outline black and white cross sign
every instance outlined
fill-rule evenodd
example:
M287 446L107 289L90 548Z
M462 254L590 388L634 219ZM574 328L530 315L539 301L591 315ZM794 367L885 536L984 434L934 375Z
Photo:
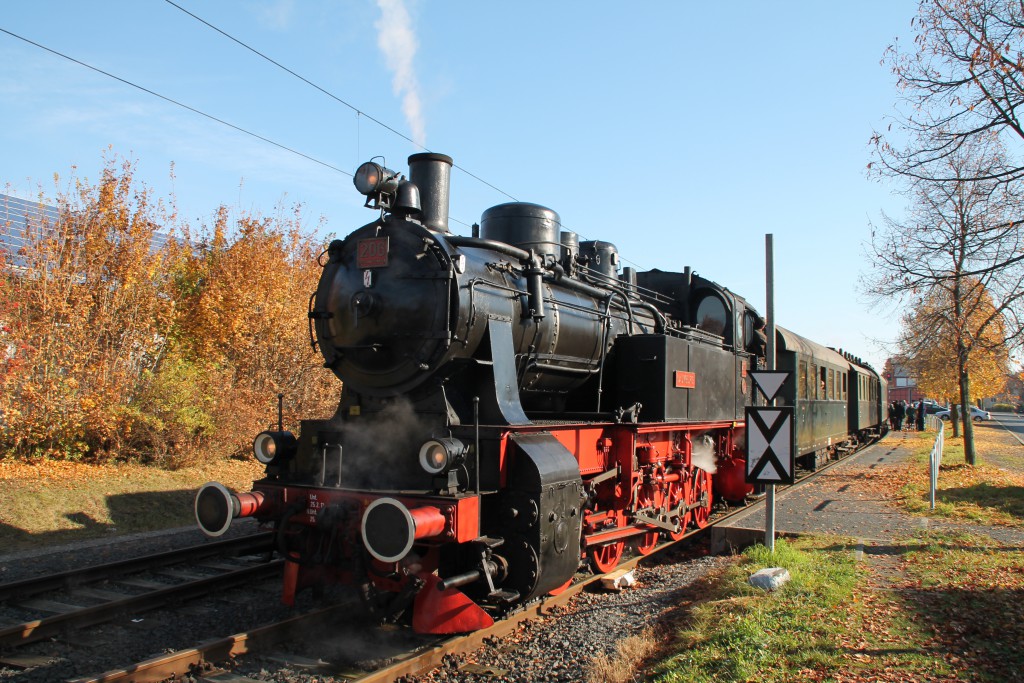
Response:
M793 428L794 411L792 407L747 407L745 412L747 440L747 458L746 479L747 483L778 484L789 484L794 482Z

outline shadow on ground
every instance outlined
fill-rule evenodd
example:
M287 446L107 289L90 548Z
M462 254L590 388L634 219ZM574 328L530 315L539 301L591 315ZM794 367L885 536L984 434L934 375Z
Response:
M937 502L956 504L968 503L995 510L1011 515L1019 519L1024 519L1024 486L1013 486L999 487L983 482L972 486L941 489L937 492Z
M65 517L78 527L34 534L13 526L0 523L0 548L12 551L71 543L78 541L129 533L186 526L194 523L193 509L194 489L117 494L107 496L106 501L110 522L101 522L84 512L67 513Z
M962 659L971 675L971 680L998 683L1009 681L1024 681L1024 650L1018 646L1024 639L1024 588L973 590L965 588L900 590L900 596L908 610L916 614L917 618L930 625L936 636L930 645L937 656L956 657Z

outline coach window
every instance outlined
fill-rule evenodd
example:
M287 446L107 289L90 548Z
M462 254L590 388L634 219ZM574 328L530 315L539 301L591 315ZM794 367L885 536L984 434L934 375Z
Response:
M842 398L843 402L848 400L848 386L847 384L848 380L848 376L846 373L842 373Z
M826 382L827 374L827 369L824 367L820 367L819 372L819 398L824 400L828 397L826 392L827 388Z
M725 305L718 297L709 294L702 299L697 309L696 316L696 326L700 329L713 334L724 337L728 320Z
M827 374L827 396L828 400L835 400L835 394L834 369L829 368Z
M799 399L806 400L808 397L807 383L808 379L808 366L807 361L801 360L798 366L798 383Z

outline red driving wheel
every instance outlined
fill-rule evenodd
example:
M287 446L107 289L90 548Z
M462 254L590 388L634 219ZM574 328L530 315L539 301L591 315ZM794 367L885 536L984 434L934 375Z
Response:
M691 504L699 504L704 497L704 503L692 510L693 518L694 522L698 528L705 528L709 523L711 508L711 490L712 474L696 467L694 474L693 485L691 492Z
M645 556L650 554L657 547L659 540L659 532L655 531L650 531L639 537L639 540L636 546L636 551L641 555Z
M595 572L602 574L610 572L618 565L623 553L624 545L624 541L617 541L598 546L589 550L589 554L590 560Z

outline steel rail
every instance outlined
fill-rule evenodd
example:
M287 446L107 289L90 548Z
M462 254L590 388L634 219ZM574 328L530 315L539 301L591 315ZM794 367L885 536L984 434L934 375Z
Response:
M72 588L126 574L168 565L219 556L251 554L273 549L273 532L262 532L238 538L219 541L103 564L89 566L67 571L18 581L0 584L0 602L6 602L13 598L22 599L45 592Z
M258 649L281 641L297 630L328 624L335 617L347 615L352 605L343 604L296 616L286 620L248 631L209 641L191 648L157 656L121 669L112 670L98 675L71 679L66 683L112 683L116 681L143 683L162 681L188 673L191 669L210 663L226 661L240 655L254 652Z
M284 560L280 560L235 570L162 588L135 596L131 596L7 627L0 629L0 645L23 645L49 637L69 627L81 628L109 621L126 612L139 612L151 610L161 606L172 600L189 600L209 593L214 590L247 582L255 578L263 578L281 572Z

